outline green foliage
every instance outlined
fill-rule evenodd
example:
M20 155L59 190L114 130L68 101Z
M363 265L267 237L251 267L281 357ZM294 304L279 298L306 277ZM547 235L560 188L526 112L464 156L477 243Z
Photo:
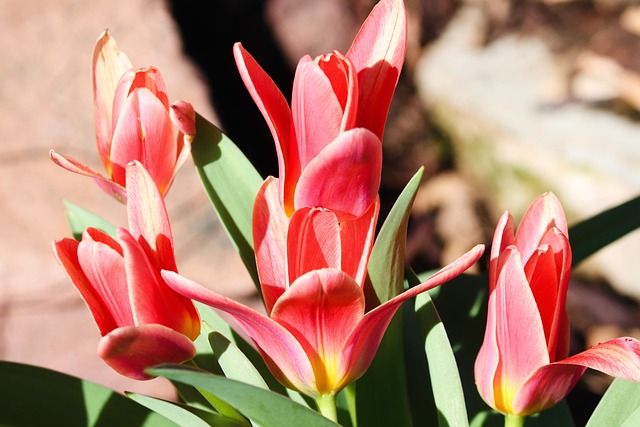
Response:
M111 390L91 382L44 368L4 361L0 361L0 425L27 427L107 427L112 426L135 427L176 427L174 423L125 397Z
M215 126L198 114L196 122L196 136L193 142L191 151L193 160L207 194L222 224L258 288L259 284L255 262L252 234L252 217L254 200L263 180L250 162L232 141Z
M175 367L161 367L149 370L151 374L168 378L172 380L188 384L198 389L207 391L235 408L248 418L264 427L328 427L337 425L309 408L299 404L288 398L274 392L220 376L183 367Z
M80 240L85 229L91 227L99 229L113 237L115 237L116 231L116 227L105 219L82 208L66 200L64 201L66 217L74 238Z

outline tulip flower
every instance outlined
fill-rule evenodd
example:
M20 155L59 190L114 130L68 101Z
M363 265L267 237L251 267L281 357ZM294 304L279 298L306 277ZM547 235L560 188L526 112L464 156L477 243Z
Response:
M77 289L90 310L102 337L99 344L98 353L108 365L121 374L136 379L150 379L144 369L163 363L180 363L192 359L195 354L194 339L199 335L200 325L199 316L192 301L169 288L159 274L162 269L176 271L172 236L164 202L154 182L141 164L136 162L126 167L129 229L117 228L117 240L97 229L89 228L84 232L80 242L67 238L53 242L54 254L71 282Z
M331 209L342 220L361 217L376 200L380 179L382 148L380 143L391 99L397 83L404 59L406 47L406 12L402 0L383 0L376 5L363 25L346 55L336 51L315 58L303 57L298 64L294 80L291 108L273 81L239 43L234 46L235 59L243 81L267 122L275 141L279 165L279 196L285 212L290 217L296 209L307 206ZM346 193L349 188L357 189Z
M51 149L50 156L53 161L67 170L94 178L99 187L122 202L126 199L126 165L135 159L144 165L163 195L168 190L177 170L189 156L191 142L195 133L195 112L190 104L182 101L169 105L164 81L159 71L153 67L134 69L125 54L120 52L113 38L105 31L98 40L94 48L92 62L92 73L97 145L100 159L107 173L106 177L73 159L59 154Z
M569 244L567 225L562 207L554 194L546 193L536 199L526 212L515 235L512 216L507 212L500 219L494 237L490 258L490 291L485 338L475 364L475 380L481 396L493 408L507 415L507 419L516 419L539 412L556 404L570 392L587 368L595 369L610 375L640 382L640 342L631 338L619 338L604 342L578 354L568 357L569 345L569 324L565 303L571 265L571 248Z
M291 217L282 267L286 272L289 281L283 288L269 289L270 283L261 283L268 309L267 315L258 312L203 287L173 272L163 271L162 276L176 292L225 312L233 317L255 343L273 375L284 385L316 399L331 396L362 375L370 364L386 328L396 311L404 301L443 283L462 273L481 256L484 247L478 246L421 284L378 306L366 301L362 283L358 283L350 274L361 274L359 264L341 253L345 248L349 250L351 243L342 241L347 231L341 230L337 217L332 211L319 208L301 208ZM277 195L277 188L270 186L270 191ZM370 305L375 307L366 311Z

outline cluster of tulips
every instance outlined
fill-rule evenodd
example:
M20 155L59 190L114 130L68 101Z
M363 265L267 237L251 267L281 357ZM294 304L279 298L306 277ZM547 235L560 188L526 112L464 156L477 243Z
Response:
M378 222L383 133L388 110L403 64L406 46L407 17L403 0L382 0L376 5L346 54L336 51L313 58L305 55L297 65L290 105L272 80L239 42L232 49L240 75L272 132L279 163L279 176L266 178L256 194L252 212L252 238L264 311L256 311L179 275L177 268L169 219L163 199L178 169L189 156L196 133L196 114L188 102L169 104L163 77L155 67L134 68L107 31L100 37L93 52L92 71L98 153L107 174L99 174L75 160L52 151L50 159L67 170L93 178L100 188L127 205L128 228L118 228L114 237L96 228L86 228L80 241L66 237L53 243L54 255L89 308L102 336L97 354L118 373L138 380L153 378L148 369L161 364L183 364L196 356L194 341L201 332L201 320L194 300L231 315L252 341L273 376L286 387L316 400L323 415L336 419L327 405L341 390L361 377L371 364L389 323L404 302L460 275L480 259L485 249L480 244L419 284L382 301L371 298L368 270ZM629 337L607 341L569 358L569 324L565 303L572 260L565 215L557 198L549 192L532 202L515 233L513 220L507 211L499 221L490 251L488 316L484 341L475 364L475 379L479 393L488 405L514 419L528 416L555 405L567 395L587 368L640 382L640 342Z

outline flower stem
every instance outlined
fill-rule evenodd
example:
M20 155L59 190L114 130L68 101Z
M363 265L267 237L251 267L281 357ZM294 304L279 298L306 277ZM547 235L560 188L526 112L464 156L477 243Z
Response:
M525 421L526 417L510 414L505 414L505 427L520 427L524 426Z
M317 407L320 413L325 417L337 423L338 420L337 415L336 399L334 394L326 394L315 399Z

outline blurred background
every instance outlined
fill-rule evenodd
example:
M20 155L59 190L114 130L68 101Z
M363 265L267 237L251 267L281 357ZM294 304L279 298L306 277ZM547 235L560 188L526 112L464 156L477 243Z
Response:
M418 272L449 262L478 242L489 243L498 217L507 209L518 219L535 196L551 190L561 199L571 224L640 194L640 5L632 0L405 0L409 15L409 38L406 62L389 115L384 141L384 166L381 193L384 215L411 176L424 164L425 179L415 204L408 241L408 260ZM36 0L29 2L0 0L0 131L0 225L0 358L53 368L120 390L131 390L159 396L171 396L171 388L161 380L137 383L113 373L95 354L99 336L87 309L52 257L50 242L69 235L62 202L66 199L121 225L126 223L123 208L96 188L90 180L64 171L47 159L51 147L100 170L95 144L89 64L93 43L106 27L135 66L157 65L165 77L170 100L189 100L199 112L227 132L265 176L277 173L275 151L269 131L238 77L232 54L232 44L240 40L288 96L299 57L346 50L375 2L371 0L114 0ZM622 334L640 337L640 280L635 270L640 252L640 234L635 232L590 258L577 269L569 289L568 303L573 329L573 351ZM167 198L181 274L245 303L259 305L249 278L216 219L189 161L180 171ZM577 391L595 403L609 379L589 374Z

